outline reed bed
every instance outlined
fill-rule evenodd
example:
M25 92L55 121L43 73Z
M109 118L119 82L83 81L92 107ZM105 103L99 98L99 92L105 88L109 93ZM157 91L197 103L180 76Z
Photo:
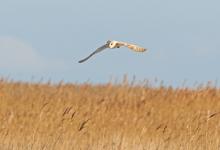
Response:
M117 84L108 83L100 85L93 85L88 83L82 84L75 84L61 83L57 84L45 83L27 83L2 80L0 82L0 150L7 150L45 150L49 149L62 150L101 150L105 149L110 150L191 150L215 150L220 149L220 89L209 86L199 87L194 89L165 87L161 86L157 87L150 87L152 86L125 83Z

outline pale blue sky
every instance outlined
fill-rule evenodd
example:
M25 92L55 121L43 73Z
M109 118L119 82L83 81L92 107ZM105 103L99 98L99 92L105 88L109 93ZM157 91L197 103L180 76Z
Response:
M220 71L219 67L220 61L220 8L220 1L214 0L187 0L183 1L169 0L139 0L135 1L121 0L122 1L114 0L109 1L99 0L39 0L35 1L31 0L9 0L0 2L0 76L12 79L30 81L32 77L36 80L40 79L57 81L61 80L80 83L89 80L94 83L101 83L109 81L110 77L114 77L120 79L124 74L128 74L131 79L134 74L138 80L159 78L158 79L175 86L181 85L185 79L190 84L196 82L202 82L220 80ZM90 53L96 48L103 44L108 39L127 41L132 43L136 43L149 49L147 53L141 54L130 51L125 48L113 50L108 50L102 53L98 54L87 62L79 65L77 61Z

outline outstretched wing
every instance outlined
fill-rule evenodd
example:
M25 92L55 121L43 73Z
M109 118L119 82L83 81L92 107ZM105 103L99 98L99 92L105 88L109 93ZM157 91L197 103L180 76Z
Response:
M147 50L146 48L141 47L137 45L124 42L118 42L119 47L120 46L124 46L127 47L132 50L138 52L143 52Z
M77 62L80 63L81 63L87 60L91 57L97 53L98 53L102 51L107 48L108 48L109 43L108 45L108 43L102 46L97 49L87 57Z

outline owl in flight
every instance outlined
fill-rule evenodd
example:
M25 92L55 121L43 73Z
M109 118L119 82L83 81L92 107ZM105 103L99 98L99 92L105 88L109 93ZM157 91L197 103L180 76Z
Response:
M147 50L147 49L141 47L137 45L132 44L124 42L116 41L112 41L108 40L105 45L102 46L97 49L87 57L79 61L79 63L80 63L84 62L97 53L101 52L102 51L107 48L112 48L110 49L119 48L122 46L128 47L130 49L136 52L143 52Z

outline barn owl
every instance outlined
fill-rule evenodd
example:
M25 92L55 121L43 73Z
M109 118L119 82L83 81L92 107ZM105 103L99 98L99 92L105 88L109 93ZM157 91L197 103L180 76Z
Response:
M147 50L147 49L141 47L137 45L132 44L125 42L116 41L112 40L113 41L109 40L106 42L107 43L95 50L95 51L85 58L79 61L79 63L80 63L84 62L97 53L98 53L104 50L105 49L109 48L113 49L116 48L120 48L122 46L128 47L130 49L136 52L143 52Z

